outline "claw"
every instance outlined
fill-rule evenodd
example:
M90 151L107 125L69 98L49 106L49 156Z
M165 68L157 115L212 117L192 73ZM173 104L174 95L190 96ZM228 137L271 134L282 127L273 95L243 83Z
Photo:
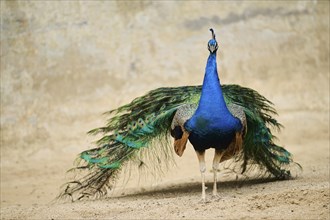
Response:
M222 198L217 194L212 194L212 200L214 200L218 201Z
M199 203L204 203L204 204L212 202L210 200L206 200L206 198L201 198Z

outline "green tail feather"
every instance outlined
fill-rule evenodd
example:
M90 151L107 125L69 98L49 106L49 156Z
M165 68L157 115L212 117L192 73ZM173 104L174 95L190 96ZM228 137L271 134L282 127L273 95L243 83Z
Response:
M118 109L116 114L110 119L106 127L94 129L88 133L92 134L112 132L108 135L105 135L100 139L96 143L99 147L82 152L79 156L83 165L77 166L76 170L87 170L87 175L83 176L79 179L68 183L66 187L59 197L71 196L73 200L80 199L87 197L95 197L105 195L108 188L112 188L111 180L116 180L116 175L124 165L129 162L135 162L139 166L145 164L145 160L156 161L155 165L160 169L164 164L167 168L173 160L172 153L169 148L168 132L174 113L179 105L170 103L152 108L153 112L149 114L147 111L136 114L135 103L134 100L130 107ZM149 154L142 150L144 148L149 148L151 152L153 147L157 141L157 148L153 154ZM120 115L119 112L128 111L132 114L127 113ZM160 102L168 101L168 99L161 98ZM159 97L151 95L149 98L154 99ZM161 171L156 169L156 173Z
M128 163L132 163L139 167L148 167L152 173L162 173L164 167L168 168L173 161L173 153L169 130L174 115L179 106L186 104L197 104L200 98L202 86L184 86L172 88L161 88L153 90L143 96L137 98L128 104L106 113L110 116L105 127L98 128L91 130L88 134L103 134L103 137L96 142L97 147L83 152L79 155L82 165L78 165L75 170L87 170L86 174L68 184L59 197L70 196L75 199L100 195L101 196L107 194L107 189L111 189L118 173ZM246 114L248 131L245 138L242 156L235 161L241 161L241 173L247 172L248 168L257 165L262 169L276 177L281 178L290 176L290 170L283 168L292 163L291 154L283 148L273 143L274 138L268 126L279 129L281 125L272 117L276 112L271 102L254 90L236 85L223 85L222 90L227 104L234 103L243 107Z
M285 179L291 177L290 170L286 167L290 167L290 164L293 163L292 156L289 152L282 147L277 145L273 141L274 137L269 129L266 125L265 121L259 116L254 113L250 112L246 109L248 132L244 139L243 158L242 169L241 173L243 173L250 168L257 164L260 169L265 171L266 174L270 174L279 179ZM298 168L301 165L297 164Z

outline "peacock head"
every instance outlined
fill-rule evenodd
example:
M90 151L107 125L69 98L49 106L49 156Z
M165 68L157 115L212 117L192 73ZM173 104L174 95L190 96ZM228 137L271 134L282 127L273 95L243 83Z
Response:
M211 28L210 30L212 34L212 38L213 39L209 40L208 45L208 50L211 52L209 53L214 53L216 52L218 48L218 44L215 38L215 34L213 29Z

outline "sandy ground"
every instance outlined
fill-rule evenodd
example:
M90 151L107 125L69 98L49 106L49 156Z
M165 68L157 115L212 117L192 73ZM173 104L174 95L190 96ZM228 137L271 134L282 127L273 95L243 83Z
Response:
M17 161L17 166L12 166L8 169L2 169L2 184L1 219L79 219L83 218L92 219L215 219L223 218L228 219L329 219L329 140L325 138L327 131L327 122L322 121L328 113L294 112L289 113L282 113L280 119L285 120L286 128L279 136L281 140L294 155L295 160L303 166L303 172L295 179L283 181L277 181L258 179L247 180L240 177L236 182L234 174L221 173L219 182L220 198L211 198L212 172L207 173L208 186L206 203L200 202L201 190L197 159L190 147L182 158L177 159L177 167L170 170L162 180L154 182L145 182L138 184L138 175L133 174L129 182L123 189L120 180L115 191L107 198L92 201L66 202L52 202L59 191L59 186L65 181L64 173L73 158L64 155L57 160L40 160L38 164L28 163L26 167ZM300 117L310 117L310 124L295 120ZM211 150L207 153L210 168L212 154ZM39 152L39 157L46 157L50 152ZM312 125L316 133L305 133ZM309 138L318 134L319 138ZM305 134L300 137L299 133ZM40 169L41 164L44 168Z

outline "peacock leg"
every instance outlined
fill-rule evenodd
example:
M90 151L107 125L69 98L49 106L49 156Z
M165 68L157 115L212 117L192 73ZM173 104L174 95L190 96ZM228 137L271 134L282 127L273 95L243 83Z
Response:
M212 168L213 168L214 179L213 190L212 194L213 196L217 196L217 174L219 165L222 155L223 155L221 151L215 149L214 159L213 160L213 164Z
M206 169L205 162L205 151L200 152L196 151L199 162L200 172L201 172L202 184L202 199L204 202L206 198L205 193L206 188L205 185L205 173Z

